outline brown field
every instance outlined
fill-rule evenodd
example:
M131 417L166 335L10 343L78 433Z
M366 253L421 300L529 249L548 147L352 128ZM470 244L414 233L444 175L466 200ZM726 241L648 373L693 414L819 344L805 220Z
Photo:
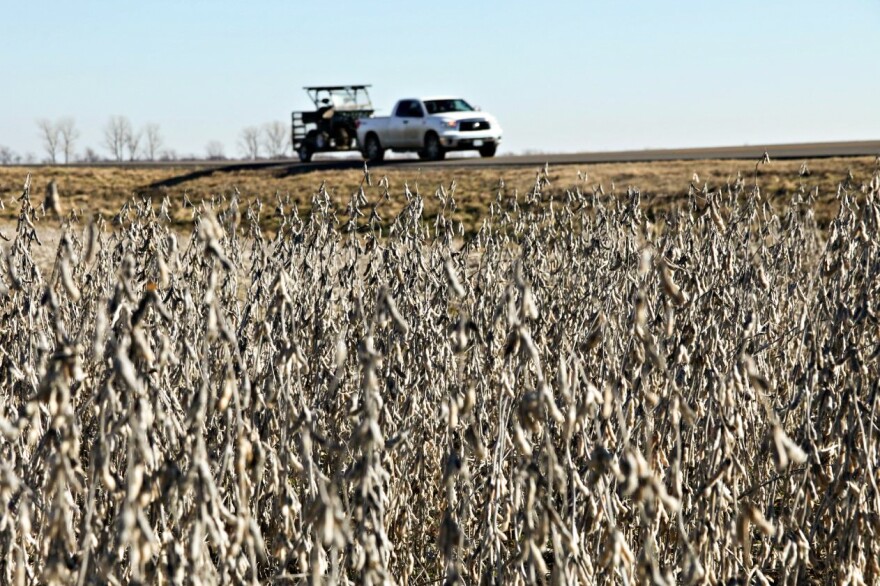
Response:
M388 172L389 202L378 183L342 206L361 178L354 172L283 179L273 172L213 173L169 189L178 216L193 213L192 226L171 226L153 200L136 199L119 222L73 222L62 208L112 209L149 181L143 172L42 170L33 176L37 189L55 173L67 200L9 191L6 212L19 208L20 223L3 227L0 299L0 584L159 586L169 584L586 584L880 584L880 447L876 432L880 385L880 262L880 174L861 192L872 163L845 172L858 161L823 162L801 183L794 164L767 164L760 193L743 179L721 196L716 189L739 164L594 166L564 198L550 193L541 174L538 193L526 194L533 170L505 170L509 190L520 189L521 198L503 197L475 238L459 238L450 197L429 191L451 177L398 169ZM193 201L237 186L249 197L282 188L303 202L323 177L339 206L322 191L313 207L265 204L261 218L274 217L279 229L266 238L234 199L181 208L184 191ZM498 171L445 172L458 177L462 215L488 209ZM682 194L694 170L713 187L707 198ZM783 206L787 194L816 185L821 200ZM404 199L403 181L422 193L395 218L385 211ZM558 192L579 181L575 168L549 173ZM77 200L75 174L94 182L104 173L105 191L85 184ZM381 202L387 230L377 233L370 202ZM651 224L646 217L671 204L692 214L672 213ZM831 229L818 227L814 213L837 210ZM648 186L644 199L622 193L629 182ZM847 190L835 201L834 184L846 176ZM434 220L424 217L422 202L440 210ZM602 181L605 196L584 191ZM340 227L343 212L359 219Z
M31 173L32 189L38 204L48 182L55 179L67 210L75 210L87 217L97 212L107 217L116 213L124 202L132 198L151 197L156 204L167 195L174 221L184 226L191 221L191 211L184 206L185 198L192 202L227 196L237 188L246 202L261 199L265 224L271 231L277 196L288 197L302 209L323 183L341 216L350 197L364 181L363 170L322 170L290 175L290 167L236 170L175 166L139 167L0 167L0 198L4 205L0 217L10 221L18 214L16 202L27 174ZM741 173L747 184L755 181L756 162L739 160L710 160L570 165L549 167L550 191L559 195L571 189L625 192L629 185L640 189L646 210L658 214L684 200L696 172L700 182L697 188L722 189ZM439 168L421 169L416 165L377 168L371 172L372 186L364 185L368 202L376 202L384 190L378 185L384 176L388 181L389 198L378 210L383 219L395 214L405 203L405 187L425 197L425 216L429 219L436 214L439 199L433 196L441 185L448 190L454 180L457 211L454 217L462 222L466 230L472 231L503 183L506 197L532 189L539 167ZM773 161L759 167L758 185L771 203L782 203L799 190L818 193L816 211L820 223L825 223L836 214L838 186L848 181L856 189L870 181L879 161L872 157L822 159ZM798 173L805 162L810 173L805 177Z

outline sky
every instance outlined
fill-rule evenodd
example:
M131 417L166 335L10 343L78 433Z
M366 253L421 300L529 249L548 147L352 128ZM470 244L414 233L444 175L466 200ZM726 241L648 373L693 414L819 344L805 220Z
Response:
M182 154L204 155L208 141L221 141L228 156L240 156L239 139L243 128L278 120L288 124L292 110L310 107L303 85L369 83L376 114L387 114L400 96L457 94L496 116L505 130L501 152L563 152L880 139L880 0L674 1L623 0L465 1L421 2L163 0L145 2L82 0L0 0L0 146L45 157L36 120L73 117L81 133L77 151L90 147L108 156L102 133L111 115L125 115L137 129L149 123L159 124L165 147Z

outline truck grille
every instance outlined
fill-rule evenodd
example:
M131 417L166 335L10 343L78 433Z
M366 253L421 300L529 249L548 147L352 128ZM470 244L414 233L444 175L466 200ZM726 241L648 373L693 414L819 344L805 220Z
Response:
M460 131L482 131L487 130L491 127L489 122L485 120L465 120L460 122L459 127Z

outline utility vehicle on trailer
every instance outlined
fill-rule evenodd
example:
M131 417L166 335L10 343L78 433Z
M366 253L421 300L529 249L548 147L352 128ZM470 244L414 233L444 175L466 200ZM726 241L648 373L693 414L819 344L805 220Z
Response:
M323 152L352 150L357 148L356 138L358 121L363 118L370 117L374 111L368 91L369 85L341 85L339 86L309 86L303 88L315 106L315 111L293 111L292 116L292 146L302 162L310 162L314 153Z

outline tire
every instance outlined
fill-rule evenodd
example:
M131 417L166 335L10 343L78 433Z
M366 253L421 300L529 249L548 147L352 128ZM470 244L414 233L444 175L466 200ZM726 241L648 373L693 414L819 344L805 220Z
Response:
M366 160L371 163L381 162L384 158L384 151L378 138L376 135L371 133L366 137L363 151L363 155Z
M325 151L330 149L330 134L326 131L321 131L316 134L314 143L317 148L315 150L321 151Z
M344 126L340 126L335 129L334 135L334 139L336 142L336 150L349 150L351 143L351 135L348 130Z
M315 130L310 130L301 142L297 153L301 162L307 163L311 161L314 153L315 153L318 134Z
M490 144L479 148L479 153L481 157L486 158L490 158L495 156L497 149L497 144Z
M446 153L441 144L439 138L436 133L430 132L425 136L424 143L424 149L420 152L420 156L425 160L434 161L439 161L444 159Z

